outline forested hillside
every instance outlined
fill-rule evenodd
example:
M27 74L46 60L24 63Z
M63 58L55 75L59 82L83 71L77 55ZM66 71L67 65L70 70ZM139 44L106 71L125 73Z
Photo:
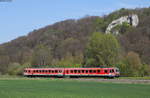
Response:
M124 75L140 76L149 75L150 57L150 8L125 9L123 8L110 14L105 16L88 16L77 20L71 19L55 23L31 32L26 36L22 36L9 42L0 45L0 74L21 74L24 67L92 67L96 66L97 67L101 65L108 66L115 66L119 67L122 71ZM132 27L127 28L123 26L119 28L121 30L120 34L115 36L111 35L105 35L104 33L106 28L111 21L125 15L129 15L130 14L137 14L139 18L139 24L136 28ZM100 55L96 55L99 54L95 51L100 51L104 52ZM111 57L107 57L111 52ZM102 45L106 48L101 48ZM98 40L102 38L104 40ZM107 47L105 45L110 46ZM105 40L110 39L112 40ZM101 45L98 47L96 46Z

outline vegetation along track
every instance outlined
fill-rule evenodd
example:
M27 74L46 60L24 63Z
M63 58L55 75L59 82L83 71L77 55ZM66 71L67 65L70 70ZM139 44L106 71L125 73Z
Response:
M118 83L126 83L133 84L131 83L136 84L150 84L150 77L123 77L111 79L106 79L108 78L104 79L106 78L49 78L51 77L47 78L49 77L43 78L45 77L41 78L42 77L38 78L37 77L35 78L18 77L4 77L4 76L0 78L0 80L62 80L66 81L64 80L79 81L84 81L99 82L103 82Z

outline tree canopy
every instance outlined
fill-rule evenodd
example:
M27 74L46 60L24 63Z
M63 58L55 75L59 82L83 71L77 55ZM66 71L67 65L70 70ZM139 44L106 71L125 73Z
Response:
M115 64L117 60L119 52L120 46L116 38L114 38L116 37L110 34L103 34L99 32L94 32L92 36L91 37L86 49L85 60L86 58L86 65L93 66L113 66L113 64Z

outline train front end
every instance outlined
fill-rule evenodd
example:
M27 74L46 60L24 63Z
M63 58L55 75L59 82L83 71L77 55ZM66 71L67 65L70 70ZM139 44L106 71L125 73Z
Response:
M115 77L119 77L120 76L120 72L118 68L114 68L114 71Z
M109 68L109 75L107 76L112 77L119 77L120 76L120 72L118 68L114 67L115 68Z

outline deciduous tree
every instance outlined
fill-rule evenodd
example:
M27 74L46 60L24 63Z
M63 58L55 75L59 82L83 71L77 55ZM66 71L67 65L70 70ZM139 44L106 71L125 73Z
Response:
M95 32L91 37L86 49L85 55L85 59L86 65L95 66L111 66L116 63L119 52L119 48L120 48L119 44L117 40L113 35L109 34L106 35L99 32Z

